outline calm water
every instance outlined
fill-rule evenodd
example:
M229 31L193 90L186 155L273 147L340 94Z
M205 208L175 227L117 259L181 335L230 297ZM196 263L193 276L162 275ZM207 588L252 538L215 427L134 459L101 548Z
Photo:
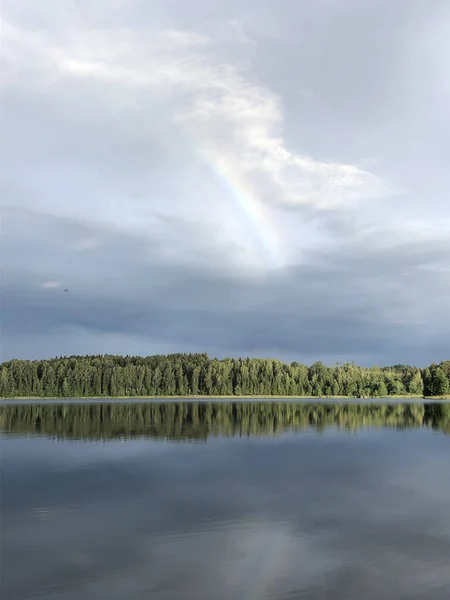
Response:
M206 600L309 599L450 599L450 405L422 404L371 405L207 402L202 404L14 405L0 406L1 450L1 598L116 599Z

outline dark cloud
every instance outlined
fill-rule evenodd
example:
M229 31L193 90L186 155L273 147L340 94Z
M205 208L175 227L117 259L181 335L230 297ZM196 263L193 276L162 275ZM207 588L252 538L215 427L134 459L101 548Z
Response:
M4 238L5 256L10 258L4 262L3 311L4 358L15 356L14 336L29 336L28 356L40 356L40 339L56 334L69 336L75 330L123 338L126 353L128 337L151 341L153 347L212 351L222 356L229 354L282 356L290 359L327 357L332 360L355 357L365 363L375 360L402 362L406 355L421 363L436 358L432 350L433 342L443 347L443 330L446 326L447 305L438 294L443 285L439 275L426 267L449 264L446 240L431 240L418 246L412 242L383 244L369 235L351 239L330 250L311 253L305 265L292 267L256 280L216 267L207 269L201 264L184 266L166 261L158 255L158 244L149 247L147 240L41 215L26 215L31 229L39 233L32 239L16 234ZM39 289L39 281L54 279L62 284L56 288ZM75 243L90 238L99 240L99 245L80 249ZM71 344L55 345L53 354L65 353ZM437 302L438 313L426 313ZM51 271L45 263L53 257ZM18 213L11 211L11 223ZM28 264L28 271L18 269Z

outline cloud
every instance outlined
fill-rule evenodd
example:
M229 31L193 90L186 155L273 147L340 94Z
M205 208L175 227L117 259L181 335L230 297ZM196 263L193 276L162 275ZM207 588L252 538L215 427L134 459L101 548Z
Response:
M60 287L60 282L56 281L46 281L41 284L41 288L46 289L54 289Z
M247 178L260 199L281 204L309 204L322 208L341 206L361 198L377 197L386 192L385 185L375 176L352 165L328 163L297 154L287 148L282 136L283 120L281 99L273 91L253 81L247 65L241 66L218 60L215 40L194 33L175 30L158 31L94 30L87 33L77 31L64 46L50 46L44 41L31 47L39 53L46 73L63 80L79 79L84 82L92 80L101 84L118 86L122 92L112 98L104 99L110 107L130 100L129 95L145 90L161 103L169 102L172 108L171 119L187 133L195 151L199 153L217 169L216 163L224 163L235 177ZM14 31L13 39L25 40L29 44L27 32ZM10 30L6 27L6 42Z
M414 240L380 239L377 232L363 235L309 253L304 263L257 279L242 276L232 270L216 269L212 265L181 263L158 251L158 243L148 249L148 240L60 219L28 213L30 230L41 233L32 240L14 235L15 245L8 246L14 259L4 271L4 310L8 316L3 325L4 346L12 357L17 354L33 357L57 354L62 347L66 353L101 352L105 348L118 354L124 346L128 351L143 354L176 351L207 351L213 355L262 355L309 362L318 358L330 362L356 358L365 365L395 360L398 353L420 363L439 359L445 348L445 328L441 327L447 304L442 291L449 282L444 271L450 258L446 236L423 239L419 247ZM53 272L71 291L70 295L42 293L32 280L41 281L48 275L48 260ZM174 227L181 241L184 227L190 233L190 225L167 219L164 226L169 230ZM102 244L80 250L77 241L102 238ZM24 262L30 267L21 280L16 279ZM58 238L58 230L64 233L64 245ZM47 342L29 344L30 338ZM72 260L76 267L67 269Z
M333 360L340 357L400 362L399 354L421 362L443 351L448 317L450 222L447 199L448 115L445 102L433 101L433 115L423 108L431 97L445 95L445 46L441 25L450 18L446 4L437 2L426 14L399 2L393 12L385 2L361 5L348 1L335 8L308 2L274 11L265 1L248 12L240 2L206 4L196 0L188 8L165 3L116 2L112 13L106 3L51 3L52 11L21 0L6 8L2 22L2 111L4 115L3 230L4 355L34 355L45 348L52 354L85 347L136 349L205 349L217 355L243 353ZM71 290L70 299L51 289L39 290L43 283L53 281Z
M134 108L138 108L141 124L150 136L157 134L157 125L151 117L155 112L172 132L181 139L197 170L207 171L215 191L214 197L208 204L196 201L191 207L194 214L206 214L207 218L216 222L220 219L230 238L242 239L247 231L237 221L247 220L255 237L265 237L268 245L277 246L278 242L267 237L282 237L282 233L274 233L270 222L277 218L270 210L282 206L311 206L318 209L345 207L360 199L377 197L386 192L384 184L375 176L352 165L324 162L300 155L287 148L283 136L283 114L281 100L275 92L253 80L247 64L224 62L213 40L204 35L178 30L70 29L63 41L15 26L6 21L3 30L7 66L5 78L8 105L8 91L51 100L47 111L56 109L65 129L70 116L65 112L70 108L73 121L79 116L90 121L112 119L121 134L139 138L139 132L131 131ZM150 221L142 203L127 199L127 215L120 219L123 200L105 199L96 199L96 207L89 207L89 198L58 203L50 209L73 214L89 211L91 219L108 220L135 228ZM35 68L26 81L16 65L33 54ZM276 247L271 249L278 267L284 260L284 249ZM67 179L76 176L72 165L65 163L62 167ZM83 178L89 177L91 187L95 185L95 176L86 165ZM235 262L245 262L247 258L241 251ZM123 114L127 116L128 127L118 122ZM168 209L183 210L179 200ZM81 102L83 115L73 103ZM62 107L52 106L54 97ZM141 169L149 168L138 159Z

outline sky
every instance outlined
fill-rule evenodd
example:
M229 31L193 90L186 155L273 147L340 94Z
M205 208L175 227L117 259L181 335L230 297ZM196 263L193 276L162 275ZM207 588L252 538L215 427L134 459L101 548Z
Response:
M211 356L259 356L306 363L352 361L366 365L408 363L423 365L450 358L450 3L446 0L238 0L95 0L4 1L1 17L1 162L2 360L77 354L164 354L174 352L206 352Z

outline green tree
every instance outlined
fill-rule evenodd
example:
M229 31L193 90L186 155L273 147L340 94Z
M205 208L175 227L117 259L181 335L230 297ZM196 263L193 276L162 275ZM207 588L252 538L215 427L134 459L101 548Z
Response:
M388 395L388 391L384 381L380 381L378 384L377 389L377 396L383 398L387 396Z
M43 361L31 361L11 360L0 365L0 393L3 397L12 396L55 396L76 397L109 395L113 396L148 395L249 395L321 395L373 396L402 395L408 393L431 395L443 395L448 393L450 378L450 361L443 361L439 365L433 364L423 371L407 365L365 368L349 363L328 367L319 361L309 367L295 362L286 364L279 360L251 358L239 359L227 358L222 360L210 359L204 354L173 354L165 356L159 355L143 357L106 355L61 357Z
M422 395L424 391L424 383L421 374L419 370L417 370L412 377L409 383L409 392L412 394Z
M449 382L442 368L437 367L432 375L432 391L434 392L431 394L437 396L446 395L449 393Z

